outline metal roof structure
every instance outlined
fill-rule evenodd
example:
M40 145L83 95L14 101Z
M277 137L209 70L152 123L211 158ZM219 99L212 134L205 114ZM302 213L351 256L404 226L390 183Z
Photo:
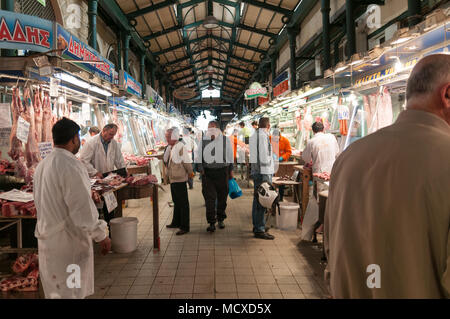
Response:
M139 37L146 43L152 58L156 60L175 87L190 87L199 91L212 87L221 90L222 101L230 102L239 99L263 60L267 58L269 48L276 43L282 30L291 19L301 0L240 0L115 0L131 26L135 29ZM193 100L194 104L201 99Z

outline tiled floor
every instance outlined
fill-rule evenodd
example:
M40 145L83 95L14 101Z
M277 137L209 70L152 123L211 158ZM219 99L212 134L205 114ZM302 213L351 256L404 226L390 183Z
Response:
M166 229L166 224L171 222L172 208L168 206L171 191L165 186L166 192L160 192L160 232L161 251L153 251L153 238L151 206L148 199L140 200L140 208L128 208L124 210L124 216L135 216L139 219L138 234L138 250L129 254L120 254L112 253L102 257L96 252L95 261L95 294L89 298L171 298L186 299L243 298L247 299L272 298L326 298L326 290L322 280L323 267L320 263L321 252L317 245L299 243L300 230L290 232L274 229L270 231L276 238L272 241L253 238L251 218L252 190L243 188L244 196L238 199L228 201L226 229L217 229L215 233L206 232L207 227L203 197L200 190L201 186L197 179L193 190L189 190L189 196L191 212L191 232L182 236L175 236L177 229Z

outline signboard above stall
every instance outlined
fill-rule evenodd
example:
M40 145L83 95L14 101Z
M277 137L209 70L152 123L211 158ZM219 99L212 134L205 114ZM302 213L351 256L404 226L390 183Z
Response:
M248 90L245 91L245 99L248 100L253 99L259 97L267 97L267 88L263 87L262 86L261 84L257 82L253 82L250 86Z
M120 89L136 96L140 98L142 97L142 85L130 75L126 72L124 70L120 70L119 75L119 87Z
M58 51L58 54L61 58L69 60L81 68L91 73L112 84L117 84L115 80L115 74L116 74L114 65L109 61L103 57L95 50L64 29L60 24L56 24L56 48L62 51ZM82 63L76 63L76 61L84 62Z
M50 21L27 15L15 13L13 12L0 10L0 48L19 50L27 50L39 52L47 52L52 50L53 46L53 23Z
M289 70L287 70L282 73L272 82L273 88L273 92L274 98L286 92L290 92L290 81Z

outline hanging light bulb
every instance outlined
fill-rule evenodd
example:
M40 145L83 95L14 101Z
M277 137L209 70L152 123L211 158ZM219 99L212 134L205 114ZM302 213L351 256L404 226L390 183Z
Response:
M403 65L399 59L397 59L396 63L394 65L394 69L396 73L401 72L403 69Z
M58 99L58 102L61 104L63 104L65 101L64 97L62 96L61 95Z

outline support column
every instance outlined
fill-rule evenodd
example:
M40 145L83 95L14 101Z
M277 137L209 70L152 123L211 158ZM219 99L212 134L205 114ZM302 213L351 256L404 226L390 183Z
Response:
M355 28L354 7L354 0L346 0L346 25L347 43L349 51L349 58L354 54L356 53L356 33Z
M2 0L3 10L8 11L14 12L15 4L15 0ZM1 56L7 57L16 56L16 50L10 49L4 49L2 50L1 51Z
M166 103L169 103L170 102L169 98L170 96L168 88L168 84L166 81L165 86L165 93Z
M408 21L409 27L411 27L421 22L421 1L419 0L408 0Z
M330 36L330 24L329 20L330 8L330 0L322 0L321 3L322 18L323 30L322 34L323 48L323 58L324 68L322 69L326 70L330 68L331 66L331 59Z
M122 32L119 31L119 33L117 37L117 47L118 65L118 70L121 70L122 68Z
M159 94L162 99L164 99L163 92L163 87L162 80L160 77L158 81L158 86Z
M276 70L277 54L273 54L270 56L271 60L271 65L272 83L272 89L271 96L272 100L274 98L273 91L274 85L274 81L276 77Z
M290 76L291 90L295 90L296 88L296 58L295 54L296 48L296 36L298 32L297 28L295 26L293 27L288 28L288 34L290 50Z
M96 27L97 17L97 0L89 0L88 3L88 8L89 28L89 40L88 42L91 47L95 50L97 50L97 31Z
M146 87L145 74L145 60L146 56L145 53L141 52L140 59L140 80L142 87L142 98L145 98Z
M155 88L155 71L156 71L155 69L156 67L152 65L151 66L151 86L154 90Z
M131 36L128 32L124 36L123 42L124 49L123 60L123 69L127 72L129 72L129 68L128 66L129 62L128 59L129 47Z

